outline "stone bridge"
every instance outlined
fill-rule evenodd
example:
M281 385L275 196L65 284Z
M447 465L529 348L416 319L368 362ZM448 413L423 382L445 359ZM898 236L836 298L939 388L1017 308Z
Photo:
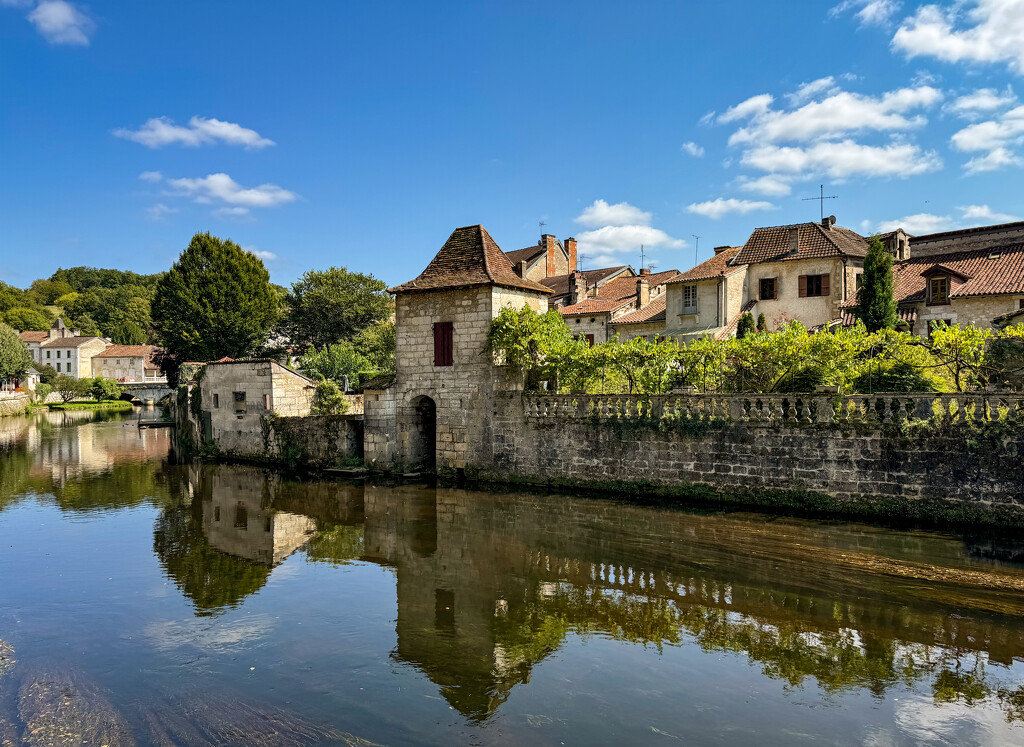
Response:
M160 382L131 382L119 384L123 390L122 399L133 401L138 401L147 404L155 404L165 397L171 394L172 390L168 384Z

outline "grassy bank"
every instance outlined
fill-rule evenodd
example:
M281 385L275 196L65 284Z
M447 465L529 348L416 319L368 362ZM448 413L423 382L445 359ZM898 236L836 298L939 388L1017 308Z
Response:
M49 409L65 411L68 410L96 410L119 411L127 411L132 409L133 405L129 402L118 400L97 402L95 401L60 403L47 405Z

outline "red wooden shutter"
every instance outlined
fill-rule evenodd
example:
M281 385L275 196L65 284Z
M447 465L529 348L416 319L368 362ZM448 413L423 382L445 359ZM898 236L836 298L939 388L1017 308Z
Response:
M434 324L434 366L453 366L453 322L439 322Z
M799 297L807 297L807 275L801 275L798 279L798 293Z
M595 336L592 334L586 334L585 337L590 347L593 347L595 343Z
M821 276L821 296L830 296L830 274L825 274Z

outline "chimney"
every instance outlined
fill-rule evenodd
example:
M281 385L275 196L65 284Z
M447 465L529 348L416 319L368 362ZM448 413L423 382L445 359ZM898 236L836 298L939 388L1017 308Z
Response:
M546 254L546 277L551 277L558 274L555 261L556 257L557 243L555 237L549 234L542 234L540 245L544 247Z
M799 226L791 226L789 230L789 243L790 247L789 250L790 254L799 254Z
M575 304L583 300L587 297L587 282L585 274L580 271L574 271L570 274L569 295L569 304Z
M651 273L651 269L649 268L641 268L639 271L639 275L642 276L650 275Z
M648 279L644 276L650 273L648 269L646 273L641 269L641 275L637 280L636 286L637 290L636 294L638 303L637 308L642 308L646 306L650 303L650 289Z
M521 260L515 267L516 272L520 277L525 278L526 274L527 260Z
M728 245L724 245L722 246L718 246L714 247L714 252L716 255L726 250L732 248Z
M568 260L569 272L570 274L577 270L577 241L574 237L570 237L565 240L565 248L568 255Z
M836 218L833 214L825 218L822 218L821 222L822 228L829 231L836 221Z

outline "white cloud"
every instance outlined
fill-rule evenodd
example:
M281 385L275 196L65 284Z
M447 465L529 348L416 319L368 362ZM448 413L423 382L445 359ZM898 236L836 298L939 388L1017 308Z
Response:
M691 141L684 143L681 147L682 151L694 157L703 157L705 154L705 148Z
M994 88L983 88L957 98L950 106L951 110L960 115L969 117L974 116L979 112L985 112L1000 109L1011 105L1016 102L1016 97L1010 88L1001 93Z
M978 0L964 13L965 3L959 1L943 7L933 4L921 6L916 14L904 20L892 39L892 46L904 52L908 57L927 56L950 62L1007 63L1012 71L1024 74L1024 0Z
M274 184L265 184L250 188L244 188L226 174L218 173L201 178L191 179L187 178L171 179L166 182L179 194L191 197L197 202L205 204L213 203L217 201L245 207L270 207L293 201L297 198L296 194Z
M787 179L779 176L770 174L756 178L745 176L741 176L734 182L735 186L742 190L775 197L781 196L785 196L791 193L792 187Z
M247 149L256 149L276 145L273 141L262 137L255 131L237 124L216 119L193 116L189 121L189 127L177 125L167 117L157 117L149 119L137 130L122 128L115 129L113 133L116 137L124 138L151 148L156 148L171 144L179 144L189 147L195 147L206 144L222 143L243 146Z
M159 221L172 214L179 212L177 208L173 208L161 203L158 203L146 209L147 216L150 220Z
M43 0L28 14L27 18L50 44L64 44L84 46L88 45L95 26L91 19L66 0Z
M955 222L948 216L943 216L925 213L906 216L900 219L883 222L877 228L877 232L886 233L900 227L912 235L920 235L950 230L956 227Z
M957 132L951 138L953 146L960 151L969 152L988 151L987 155L974 158L965 165L965 169L970 173L995 170L1004 166L1020 164L1021 160L1010 148L1024 143L1024 106L1018 106L992 120L972 124Z
M769 110L774 99L770 94L760 94L749 98L742 102L730 108L716 119L718 123L727 123L761 115Z
M643 211L625 202L610 205L604 199L597 199L594 203L586 208L574 221L589 228L605 226L649 225L651 218L651 213Z
M1010 214L995 212L987 205L969 205L961 208L963 214L963 218L968 221L976 221L981 224L990 223L1001 223L1019 221L1018 217Z
M1024 165L1024 161L1006 148L997 148L984 156L974 157L964 164L964 168L967 173L972 174L994 171L1007 167Z
M250 209L246 207L223 207L215 210L211 213L216 217L227 218L243 218L250 215Z
M250 246L243 246L242 249L253 254L262 260L277 260L277 255L269 251L259 250L254 246L248 245Z
M600 254L606 255L624 252L637 252L642 244L648 249L655 248L679 249L686 247L686 242L672 237L663 231L646 225L609 225L597 229L583 232L577 236L580 251L591 255Z
M691 204L686 207L687 212L717 220L730 213L746 214L753 211L774 209L776 206L769 202L761 201L740 200L733 198L718 198L714 200Z
M900 7L900 3L893 0L845 0L831 9L830 15L836 16L857 8L855 15L859 20L861 25L884 25L894 16Z
M833 76L822 78L802 84L798 88L796 92L787 95L787 99L791 106L798 106L824 93L833 93L838 91L839 89Z
M156 183L161 181L163 177L162 173L158 171L145 171L140 173L138 177L140 180L152 183Z
M896 143L885 146L871 146L845 140L838 142L821 142L807 148L799 147L763 146L745 152L742 159L744 165L773 173L794 174L822 173L836 179L844 179L853 175L870 176L906 176L924 173L942 168L942 161L934 151L922 151L916 144Z
M752 113L745 115L735 113L730 121L749 117L750 123L733 133L729 140L729 145L791 141L801 141L839 137L850 133L872 131L903 131L921 127L928 121L922 115L906 116L912 110L930 107L942 99L942 92L930 85L887 92L875 97L830 88L831 93L825 98L809 102L791 111L774 110L767 104L762 108L746 107ZM749 100L737 106L744 107Z

